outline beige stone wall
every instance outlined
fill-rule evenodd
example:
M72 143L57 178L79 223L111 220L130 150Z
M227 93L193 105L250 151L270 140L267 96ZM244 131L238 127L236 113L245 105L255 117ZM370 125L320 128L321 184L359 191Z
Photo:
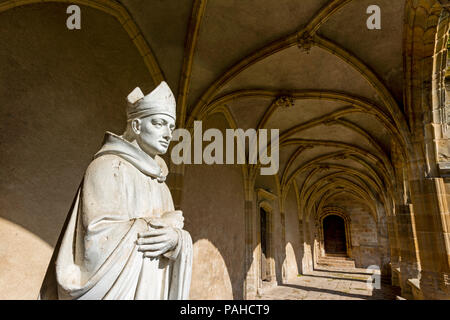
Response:
M302 220L303 237L304 241L303 246L303 250L304 254L302 260L302 272L305 273L313 270L313 251L311 239L311 235L310 222L304 221Z
M82 7L82 30L68 31L65 25L67 5L51 3L23 6L0 13L0 43L5 44L0 47L0 84L0 155L0 298L12 298L35 299L56 241L86 167L101 144L106 129L120 134L124 127L124 97L136 86L140 86L146 93L153 85L140 55L124 30L112 16L89 7Z
M366 268L371 265L377 265L381 267L381 254L383 250L382 244L378 238L378 228L373 216L370 211L369 207L365 204L355 200L354 198L347 196L342 196L333 200L333 205L342 208L346 214L350 217L351 225L350 224L352 247L352 259L354 259L356 267Z
M352 244L352 251L353 257L357 266L366 267L372 264L379 265L379 244L377 236L377 226L372 216L367 211L367 209L362 206L355 206L350 213L351 220Z

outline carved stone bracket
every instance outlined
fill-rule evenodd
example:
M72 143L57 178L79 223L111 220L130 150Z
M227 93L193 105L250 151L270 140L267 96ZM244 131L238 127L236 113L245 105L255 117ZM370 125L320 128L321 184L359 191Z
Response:
M260 201L272 201L276 199L277 197L278 196L264 189L260 188L259 188L255 191L257 191L258 199Z
M298 34L297 39L297 44L299 49L308 54L309 54L310 51L314 44L313 35L312 35L308 33L304 33L302 34Z
M278 107L286 108L293 107L294 105L294 100L292 96L289 96L285 95L283 96L279 96L275 101L275 105Z
M319 169L319 172L325 172L330 170L330 167L327 165L320 165L318 169Z

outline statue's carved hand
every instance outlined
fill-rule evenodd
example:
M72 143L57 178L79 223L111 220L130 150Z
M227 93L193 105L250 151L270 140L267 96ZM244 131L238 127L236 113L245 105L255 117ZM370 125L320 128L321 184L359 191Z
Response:
M154 224L150 222L149 224L156 229L145 232L138 234L138 238L137 243L139 246L138 250L144 252L144 257L157 257L175 248L178 243L179 236L177 231L172 227L165 226L158 224Z

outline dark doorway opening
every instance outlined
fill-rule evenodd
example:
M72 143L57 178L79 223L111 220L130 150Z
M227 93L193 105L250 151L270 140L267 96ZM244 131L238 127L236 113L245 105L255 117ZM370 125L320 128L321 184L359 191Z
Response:
M270 273L268 257L268 234L267 225L268 215L266 211L262 208L260 208L260 234L261 240L260 238L261 244L261 277L263 281L269 281L270 279Z
M325 254L338 255L346 255L347 252L346 243L345 222L342 218L336 215L330 215L325 217L323 221L324 242L325 250Z

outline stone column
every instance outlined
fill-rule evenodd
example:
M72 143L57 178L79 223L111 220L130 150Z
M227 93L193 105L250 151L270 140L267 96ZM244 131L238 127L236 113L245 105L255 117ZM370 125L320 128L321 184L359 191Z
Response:
M300 236L299 243L303 244L303 246L301 246L302 264L299 266L298 267L299 274L303 274L304 272L303 259L305 255L304 244L305 243L303 225L303 221L302 219L298 219L299 233L299 238Z
M425 178L411 181L411 195L414 206L415 225L416 229L421 263L420 282L420 288L425 299L450 299L450 254L449 220L448 200L449 196L446 190L446 186L442 178Z
M387 218L386 211L384 207L381 203L377 202L377 215L378 219L377 228L377 237L379 249L380 257L380 268L382 280L386 283L391 283L391 272L389 264L390 260L389 234Z
M394 194L394 221L398 243L398 249L399 259L396 267L400 270L398 284L401 288L403 297L409 299L413 298L413 294L410 286L407 281L410 279L417 279L419 274L420 264L419 258L417 252L417 240L414 223L413 207L410 203L410 189L408 181L408 172L405 160L401 153L399 146L393 140L392 156L395 169L395 184L396 188Z
M303 273L308 273L312 271L313 270L312 251L312 244L310 232L310 223L309 221L305 219L303 223L303 230L304 240L303 244L304 248L304 253L302 261L302 269Z
M407 299L413 298L411 288L408 284L408 279L414 279L418 277L419 264L416 249L416 245L417 240L414 233L414 218L412 215L412 210L411 205L396 204L396 215L398 232L400 247L400 261L399 265L400 271L400 285L402 292L402 296Z
M256 222L256 203L248 198L245 202L245 226L246 230L245 245L245 269L247 273L244 285L244 299L248 300L252 300L256 298L258 287L258 282L260 278L259 272L260 258L256 249L257 245L257 241Z
M282 249L285 256L286 246L286 222L284 209L283 207L280 213L281 233L281 239ZM282 283L286 283L287 279L287 271L286 273L287 266L287 259L285 258L282 265Z
M400 280L397 273L394 271L400 268L400 247L397 232L396 217L390 214L387 218L387 225L389 237L390 251L391 278L391 284L394 286L400 286Z

